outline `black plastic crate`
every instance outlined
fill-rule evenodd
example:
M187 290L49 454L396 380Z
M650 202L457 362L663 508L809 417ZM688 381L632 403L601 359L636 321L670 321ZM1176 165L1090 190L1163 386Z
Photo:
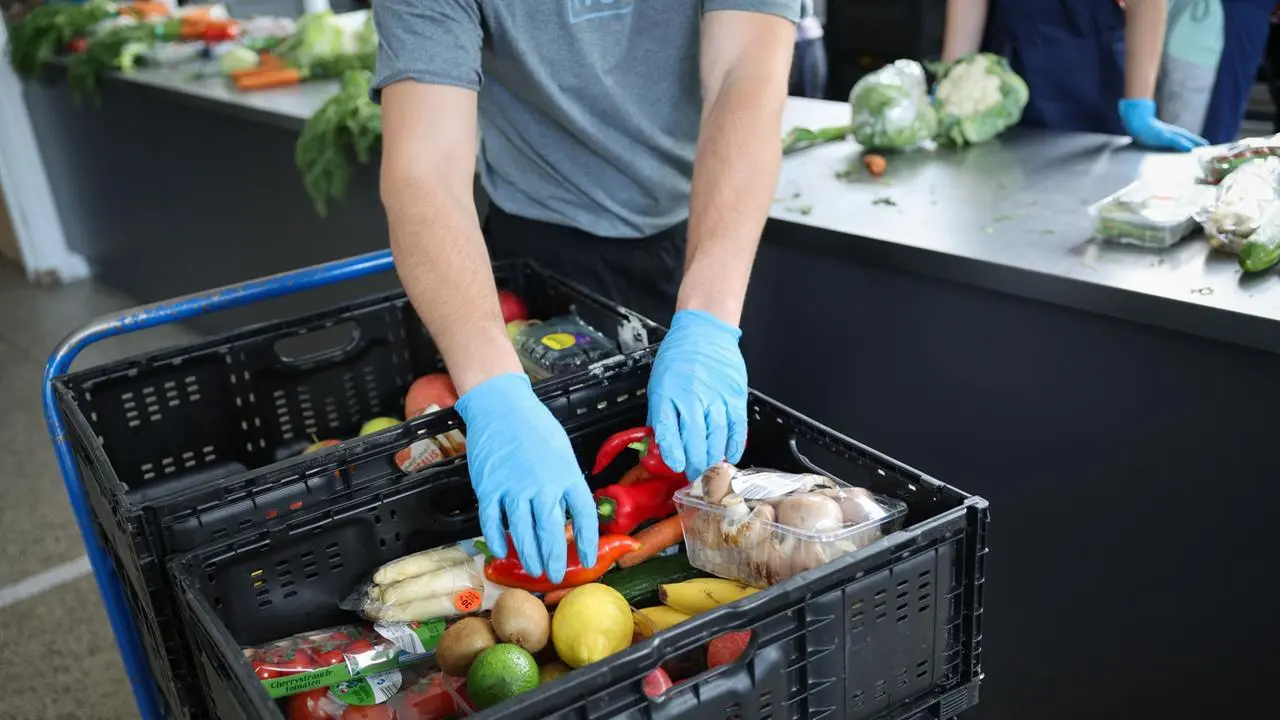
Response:
M729 606L706 613L556 683L484 712L483 717L644 718L694 717L845 718L948 718L976 703L981 671L982 588L986 548L987 504L880 455L761 396L753 394L747 463L803 472L822 467L838 477L908 502L907 527L864 549ZM241 648L355 619L336 603L379 564L407 553L479 534L464 459L396 488L365 493L341 505L272 523L259 530L173 559L170 565L210 706L218 718L282 718L241 655ZM679 685L658 702L645 698L641 679L665 659L700 646L724 631L752 629L754 638L746 659ZM643 422L644 406L639 402L625 405L570 434L581 463L587 468L599 443L612 432Z
M315 436L351 437L365 420L381 415L402 416L403 395L415 377L444 368L437 350L402 291L381 295L324 312L250 328L229 335L80 372L54 382L90 505L123 583L156 679L167 702L181 701L197 683L163 562L167 557L246 530L274 518L332 502L371 484L404 480L387 447L403 448L433 427L454 427L458 421L423 418L302 458L296 456ZM536 318L573 312L618 342L627 355L604 363L609 369L651 361L651 347L666 333L662 328L526 261L494 264L498 287L518 292ZM601 388L597 371L537 383L537 392L562 422L571 422L608 405L613 398L591 395Z

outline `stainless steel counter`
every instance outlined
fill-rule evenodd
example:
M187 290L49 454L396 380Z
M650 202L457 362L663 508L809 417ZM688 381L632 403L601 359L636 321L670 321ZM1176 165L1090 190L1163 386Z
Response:
M887 174L875 179L860 169L860 148L852 141L813 148L785 158L772 216L776 230L766 232L766 242L783 241L898 269L1020 295L1280 353L1280 334L1271 323L1280 318L1280 283L1274 273L1243 279L1234 258L1212 252L1204 240L1191 238L1169 250L1158 252L1093 243L1086 206L1141 176L1195 175L1190 156L1144 152L1130 146L1128 140L1111 136L1018 129L988 144L961 151L946 150L890 155ZM143 68L117 79L165 94L178 101L295 131L336 91L336 81L313 82L282 90L239 93L223 78L192 79L192 69ZM830 126L848 122L846 103L791 98L783 126Z
M807 234L819 245L879 260L900 269L923 273L1279 352L1280 276L1243 277L1234 257L1213 252L1202 238L1192 237L1164 252L1092 242L1088 205L1142 176L1195 176L1194 162L1188 155L1152 153L1135 149L1122 137L1018 129L993 142L963 151L942 150L888 156L888 171L875 179L861 169L859 148L853 142L821 146L795 154L785 159L772 218L819 232ZM845 104L792 98L783 125L829 126L848 121ZM837 177L852 164L855 172Z

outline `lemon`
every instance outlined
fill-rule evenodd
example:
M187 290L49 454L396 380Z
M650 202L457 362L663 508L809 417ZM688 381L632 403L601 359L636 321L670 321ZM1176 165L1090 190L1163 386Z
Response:
M624 597L614 589L602 584L594 583L581 586L572 591L558 604L552 620L552 641L559 658L572 668L580 668L627 648L631 644L634 628L632 611Z

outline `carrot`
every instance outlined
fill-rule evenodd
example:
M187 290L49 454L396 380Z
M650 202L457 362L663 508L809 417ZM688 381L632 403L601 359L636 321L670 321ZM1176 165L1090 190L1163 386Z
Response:
M255 67L231 71L227 76L233 80L237 80L242 77L262 73L268 71L282 69L286 67L284 62L279 56L265 53L260 54L260 64Z
M628 568L639 564L660 552L677 544L683 540L683 532L680 517L677 515L658 522L642 530L633 536L641 545L640 549L623 555L618 561L619 568Z
M296 68L286 67L287 68L265 70L240 76L235 79L236 88L241 91L249 91L288 87L298 85L302 80L302 72Z
M548 607L554 607L575 588L571 587L567 588L559 588L548 592L543 595L544 604Z
M650 475L649 471L641 465L637 465L626 472L616 484L623 486L633 484L642 480L647 479Z

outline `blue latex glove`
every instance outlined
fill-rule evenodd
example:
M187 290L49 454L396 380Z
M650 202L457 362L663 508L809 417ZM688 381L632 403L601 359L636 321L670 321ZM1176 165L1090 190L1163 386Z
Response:
M455 406L466 424L467 456L472 484L478 500L481 529L490 551L497 557L506 558L508 550L502 520L504 512L519 559L528 573L534 577L545 574L553 583L562 581L566 570L565 506L573 516L575 541L583 568L595 566L599 533L596 505L564 429L534 393L527 375L509 372L489 379L461 396Z
M1151 149L1180 151L1184 152L1196 147L1207 145L1207 140L1185 129L1160 121L1156 116L1156 109L1154 101L1149 99L1126 98L1119 101L1118 110L1123 125L1126 131L1138 144Z
M661 344L654 363L648 387L648 424L652 427L664 461L674 471L684 471L692 481L707 468L723 460L736 463L744 453L747 431L747 376L745 363L739 348L740 330L703 311L683 310L674 315L670 331Z

